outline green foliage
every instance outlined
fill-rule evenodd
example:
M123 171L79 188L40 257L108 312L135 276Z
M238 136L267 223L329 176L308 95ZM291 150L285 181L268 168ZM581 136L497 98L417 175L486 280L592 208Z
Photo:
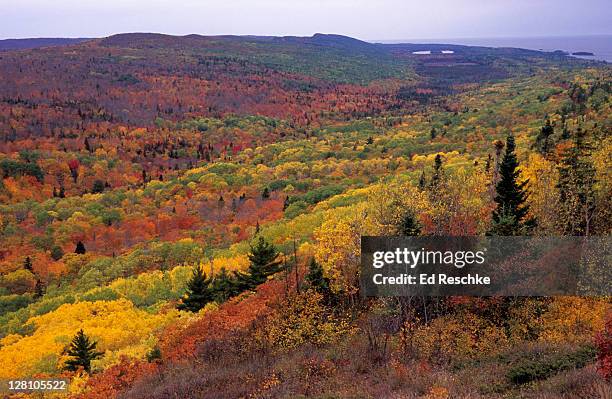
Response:
M210 285L212 280L206 276L206 274L199 265L193 268L191 280L187 283L187 291L186 295L182 300L177 307L177 309L193 312L197 312L210 302L214 301L214 295Z
M35 163L15 161L7 158L0 160L0 169L5 177L14 177L26 175L32 176L36 178L37 180L42 182L44 178L44 173L40 167Z
M324 276L323 269L321 265L317 263L314 257L310 260L308 268L308 272L305 277L305 279L309 286L314 290L322 294L324 299L329 299L331 292L329 285L329 279Z
M509 369L507 373L507 377L513 384L524 384L533 381L545 379L561 371L584 367L595 360L597 351L593 346L585 346L574 352L548 355L534 358L523 359Z
M268 277L276 273L281 270L281 261L277 259L279 254L273 244L266 241L263 237L259 236L255 245L250 245L250 252L248 256L250 263L246 273L240 272L236 272L237 283L241 290L251 290L255 288L266 281Z
M499 169L500 179L496 186L496 194L495 201L497 206L493 213L493 224L489 232L492 235L508 236L525 235L529 233L535 224L534 218L527 218L529 208L526 202L528 195L526 189L528 181L518 182L519 172L519 163L514 152L515 148L514 136L508 136L506 142L506 148L504 156Z
M70 357L65 363L64 369L70 371L76 371L81 368L89 374L91 371L91 361L101 357L104 353L96 351L97 342L91 341L81 328L71 342L69 347L65 353Z
M591 148L586 142L584 132L580 129L574 134L573 146L564 151L559 166L559 180L557 185L561 205L559 222L562 233L566 235L589 235L593 232L592 221L595 210L595 169L590 158Z

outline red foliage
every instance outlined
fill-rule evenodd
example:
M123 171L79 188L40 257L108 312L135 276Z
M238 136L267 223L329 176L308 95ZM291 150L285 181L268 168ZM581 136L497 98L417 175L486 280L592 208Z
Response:
M605 329L595 336L595 342L598 348L598 353L597 357L599 370L603 377L609 380L612 378L612 313L610 313L607 318Z
M119 364L112 366L101 373L93 376L89 379L86 385L86 392L72 397L74 399L111 399L116 397L122 391L132 386L134 382L143 377L155 373L159 367L158 363L135 362L130 362L127 358L123 358Z

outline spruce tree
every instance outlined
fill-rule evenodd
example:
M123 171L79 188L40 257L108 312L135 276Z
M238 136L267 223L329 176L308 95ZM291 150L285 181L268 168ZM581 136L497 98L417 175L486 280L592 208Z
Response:
M234 296L238 295L240 292L238 288L235 279L227 271L224 267L220 270L219 274L214 277L211 287L213 295L214 300L219 303L223 302Z
M84 254L86 253L86 249L83 242L82 241L78 241L76 245L75 250L74 252L77 254Z
M28 256L26 256L23 266L25 270L32 271L33 269L31 258Z
M591 147L585 142L584 132L579 128L573 139L573 146L565 150L559 163L559 180L557 185L560 201L560 229L563 235L576 235L580 236L592 234L594 228L591 224L595 211L595 169L590 158Z
M421 174L419 179L418 186L420 190L424 190L426 186L426 180L425 171L423 170Z
M528 211L526 186L529 181L518 182L519 172L518 168L519 164L515 152L515 144L513 135L507 137L505 153L499 168L500 178L496 186L496 195L494 200L497 206L493 213L493 224L489 233L491 235L510 236L523 235L529 234L530 230L535 226L535 220L527 217Z
M103 353L96 351L97 343L90 340L81 328L73 339L66 353L70 358L65 363L64 369L70 371L76 371L82 367L86 372L91 373L91 361L101 357Z
M413 212L408 210L402 218L398 229L400 234L404 236L418 236L421 231L420 225L417 220Z
M319 263L312 257L309 265L308 272L305 277L305 279L308 283L311 288L320 293L325 295L329 295L329 279L324 277L323 269Z
M545 124L541 129L540 132L536 138L536 143L535 145L537 150L541 153L545 155L550 151L551 145L550 138L554 133L554 128L551 124L549 119L547 117Z
M210 287L211 279L207 278L206 274L201 267L197 266L193 268L192 277L188 283L186 297L182 299L182 301L177 307L178 310L185 310L193 312L197 312L201 309L208 303L214 300L212 289Z
M37 279L36 284L34 290L34 296L35 298L39 298L43 296L45 292L45 287L43 282L39 279Z
M438 186L440 182L442 175L442 158L440 154L437 154L434 160L434 171L431 180L430 185L430 189L435 190Z
M253 289L266 281L268 277L276 273L281 270L281 261L278 260L278 253L273 244L267 242L263 237L259 236L256 244L251 246L251 250L248 256L250 263L246 273L238 272L236 274L238 286L242 290L248 290Z

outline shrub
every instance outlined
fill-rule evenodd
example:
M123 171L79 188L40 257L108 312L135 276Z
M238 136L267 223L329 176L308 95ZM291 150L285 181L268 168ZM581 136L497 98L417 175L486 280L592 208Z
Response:
M536 359L531 358L520 361L507 371L507 377L513 384L524 384L533 381L545 379L561 371L584 367L595 359L596 349L592 346L585 346L574 352L562 354L556 354L548 356L541 356Z

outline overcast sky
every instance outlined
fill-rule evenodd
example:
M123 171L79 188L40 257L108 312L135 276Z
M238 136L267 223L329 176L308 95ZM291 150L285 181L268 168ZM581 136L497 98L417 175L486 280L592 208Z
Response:
M193 33L209 35L227 34L282 35L311 35L317 32L342 34L367 40L491 37L551 36L603 34L612 34L612 14L609 0L354 0L172 0L0 0L0 38L49 37L99 37L124 32L158 32L179 35Z

